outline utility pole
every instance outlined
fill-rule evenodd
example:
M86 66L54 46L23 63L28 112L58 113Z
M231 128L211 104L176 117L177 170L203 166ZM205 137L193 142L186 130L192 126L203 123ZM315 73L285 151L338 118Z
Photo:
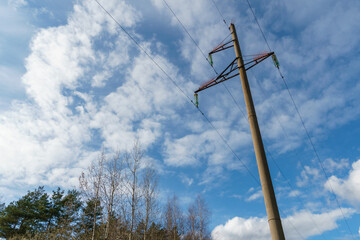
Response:
M274 52L255 54L253 60L244 63L241 52L234 24L230 24L230 29L232 36L232 40L224 43L225 39L209 53L209 62L211 66L213 65L212 54L234 47L235 51L236 57L223 71L214 78L200 86L198 90L194 91L195 101L195 105L197 108L199 104L198 99L198 93L206 89L228 80L238 75L240 75L248 116L253 142L258 168L265 203L272 240L284 240L285 238L278 209L274 191L266 157L259 127L248 81L246 71L263 61L271 56L273 60L275 67L279 69L279 63ZM238 68L239 73L235 73Z
M278 209L275 195L270 174L266 157L263 144L259 127L253 102L249 84L248 81L246 71L239 44L234 24L230 24L230 30L232 35L239 73L243 90L248 116L253 142L260 178L268 219L272 240L284 240L285 238L279 213Z

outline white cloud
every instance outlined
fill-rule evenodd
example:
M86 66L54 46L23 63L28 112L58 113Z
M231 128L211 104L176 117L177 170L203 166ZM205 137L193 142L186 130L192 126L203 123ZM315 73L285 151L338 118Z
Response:
M298 190L291 190L293 191L289 192L289 197L297 197L302 193Z
M25 0L8 0L8 4L15 8L17 8L25 6L28 4Z
M30 100L23 102L14 102L9 110L0 115L0 147L2 154L0 174L2 186L9 186L13 184L62 186L63 187L75 187L80 170L87 166L97 153L85 147L92 137L92 131L90 127L91 111L96 111L96 107L88 95L74 91L77 87L84 83L82 77L88 73L88 66L94 63L95 55L93 43L94 38L107 31L114 33L115 25L99 10L99 6L92 1L85 1L74 6L74 12L70 14L66 25L39 30L32 40L30 47L31 54L26 59L26 72L22 78L25 88ZM107 1L106 5L111 9L117 9L113 13L121 23L127 26L133 25L138 17L137 13L123 2ZM80 97L84 103L84 106L75 101L74 97ZM121 54L126 58L123 50ZM113 55L112 59L119 58Z
M312 213L308 211L301 211L282 219L283 227L285 233L286 239L296 240L318 235L330 230L336 229L338 226L336 222L344 217L339 209L318 214ZM227 240L237 239L256 240L266 240L271 238L268 223L266 218L251 217L247 219L239 217L234 217L226 222L224 225L219 225L214 228L211 235L214 240ZM355 212L353 209L342 209L342 210L346 218Z
M191 186L193 184L194 180L193 178L189 177L184 174L182 174L179 176L182 182L189 186Z
M143 55L140 56L135 58L133 66L128 68L124 83L104 98L104 102L99 111L94 114L94 118L91 122L91 127L100 129L102 136L105 140L105 146L114 149L125 150L132 144L130 140L139 137L144 147L146 148L162 135L163 127L162 122L170 118L178 117L174 110L183 105L182 96L177 92L168 91L170 82L162 76L162 72L158 68L154 68L153 62ZM167 61L162 56L153 56L159 64L163 65ZM165 66L170 69L172 73L177 71L175 67L169 63ZM180 83L184 80L175 74L174 78ZM184 83L185 86L192 83Z
M263 197L263 193L262 190L260 190L258 191L247 198L246 201L253 201L257 199L261 199Z
M319 169L315 168L312 168L308 166L304 166L304 168L301 172L301 176L299 177L297 177L297 186L302 187L303 187L308 183L311 181L315 181L319 179L321 175Z
M333 173L333 172L349 168L349 161L348 159L344 159L334 160L330 158L324 160L323 165L327 172Z
M165 142L165 161L168 165L177 166L185 166L189 165L194 166L201 164L205 160L210 167L217 165L224 165L231 170L242 170L243 166L241 162L247 162L243 154L241 161L235 159L228 147L219 139L217 132L208 125L204 125L204 130L200 133L190 134L177 138L167 138ZM218 128L221 133L233 149L240 147L244 147L249 146L251 140L248 133L238 129L234 130L230 129L230 126L225 121L216 121L215 124L219 124L222 128ZM195 132L198 132L200 129Z
M342 179L335 176L331 176L327 181L325 184L325 188L330 191L334 191L334 193L343 199L347 200L348 201L356 206L360 203L360 187L359 189L360 183L360 159L352 164L352 168L349 173L348 177L346 179Z

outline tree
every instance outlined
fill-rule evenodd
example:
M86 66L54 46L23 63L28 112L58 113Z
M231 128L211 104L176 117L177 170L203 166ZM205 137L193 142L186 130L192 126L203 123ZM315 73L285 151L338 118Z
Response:
M197 231L199 227L199 223L197 217L196 208L197 207L193 204L188 207L188 210L186 218L186 222L187 232L185 236L185 239L188 240L193 240L197 239Z
M47 226L46 230L43 232L37 232L33 238L34 239L42 240L43 239L55 239L60 240L75 239L80 231L79 225L80 225L79 217L79 213L81 209L82 205L80 198L80 193L75 190L69 190L65 196L64 191L59 188L55 192L54 190L50 200L51 201L50 216Z
M194 240L199 240L210 239L210 236L208 231L208 227L210 215L210 211L208 210L207 205L205 201L201 196L199 193L193 203L189 206L188 211L186 218L187 232L185 238L185 239Z
M86 197L88 206L93 206L93 210L92 217L93 215L92 228L92 234L91 239L94 240L95 238L95 234L97 223L97 214L99 210L100 204L100 196L101 186L103 181L103 177L104 165L106 160L104 151L103 149L100 155L97 160L92 162L86 173L82 172L81 176L79 178L80 187L83 193Z
M183 232L183 214L179 206L178 205L178 200L176 195L174 194L172 198L168 198L167 205L166 203L164 214L163 212L164 226L165 227L167 234L167 239L172 240L178 240Z
M134 231L136 223L136 215L140 198L139 190L138 177L138 171L140 166L140 162L142 158L144 153L141 147L138 138L134 144L132 150L128 153L127 153L125 158L127 166L128 173L127 178L127 187L129 196L130 212L130 219L129 240L134 240Z
M148 240L162 240L167 238L167 231L163 228L162 228L161 224L157 224L154 222L152 222L148 230Z
M110 230L111 228L114 232L116 230L111 227L115 227L117 221L121 221L121 217L117 218L115 216L114 208L115 203L120 200L115 198L119 195L120 187L123 181L123 158L120 157L120 153L118 151L110 161L106 162L104 172L104 180L102 186L102 191L103 199L106 209L106 213L107 221L106 219L105 239L108 239Z
M79 234L81 239L87 239L92 238L97 239L100 237L101 233L99 227L101 226L102 208L100 205L100 201L97 199L93 198L87 200L81 214L81 228ZM96 212L94 212L94 209L96 209Z
M16 235L27 235L31 236L35 234L35 232L44 231L46 225L49 220L49 211L50 207L49 196L45 192L44 187L39 187L39 188L27 193L27 194L17 201L11 203L2 211L0 219L0 231L1 237L9 238Z
M81 206L78 192L74 190L69 191L67 195L64 195L64 191L59 188L55 191L54 190L51 197L46 193L43 187L39 187L33 191L28 193L17 201L12 202L1 211L0 212L0 236L8 239L15 237L37 239L50 239L57 234L57 239L71 239L68 237L73 235L73 226L75 226L77 222L76 215L77 217Z
M146 167L144 171L142 182L142 188L143 194L142 194L144 202L143 207L144 205L143 214L144 214L143 221L143 239L146 240L147 235L149 226L150 225L149 223L153 220L153 216L156 211L157 205L156 201L157 193L157 189L158 181L157 176L155 170L148 167Z

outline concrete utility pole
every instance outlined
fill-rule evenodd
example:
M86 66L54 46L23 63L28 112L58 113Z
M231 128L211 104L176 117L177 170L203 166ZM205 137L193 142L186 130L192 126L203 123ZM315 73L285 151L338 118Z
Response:
M248 116L253 142L260 178L268 219L272 240L284 240L285 238L279 213L278 209L275 195L269 170L265 153L260 131L253 102L251 93L243 60L237 36L236 30L234 24L230 24L230 30L232 34L234 47L237 59L237 64L239 68L239 72L245 100Z

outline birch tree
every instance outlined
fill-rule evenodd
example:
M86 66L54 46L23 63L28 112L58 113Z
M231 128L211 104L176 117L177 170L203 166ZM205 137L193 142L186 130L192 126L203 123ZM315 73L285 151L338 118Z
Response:
M95 239L95 235L97 218L97 214L99 210L100 196L101 187L103 180L104 165L106 160L105 154L103 150L97 160L92 162L90 166L86 172L82 172L81 176L79 178L80 190L81 188L82 192L86 197L88 201L92 200L94 205L93 210L93 220L92 235L91 239L93 240Z
M140 197L138 178L139 173L140 163L144 153L140 145L139 140L136 140L131 151L127 154L125 158L127 166L128 174L127 178L128 182L127 186L128 190L129 197L130 211L130 223L129 236L129 240L134 240L134 232L136 221L136 214L137 214Z
M194 240L201 240L210 239L208 228L209 221L210 217L210 211L209 211L206 203L202 196L199 193L193 203L189 206L188 211L186 218L187 232L185 239Z
M164 224L164 228L165 228L167 232L167 236L169 240L179 240L181 235L183 232L183 214L178 204L178 199L176 195L174 194L172 198L168 198L167 205L166 203L164 214L163 212Z
M111 226L114 226L113 222L115 221L115 213L114 215L115 208L115 204L120 201L119 197L122 195L121 190L121 185L124 179L123 166L123 159L118 151L111 159L106 162L104 169L104 178L102 186L101 184L102 193L102 197L106 210L105 240L109 239L109 234ZM111 229L114 231L116 229Z
M153 216L154 214L157 210L157 204L156 200L157 194L158 179L155 170L148 167L144 169L144 170L142 182L142 188L143 194L142 194L144 202L143 207L143 216L144 214L143 221L144 225L143 234L143 239L146 240L147 236L147 232L151 221L153 220Z

